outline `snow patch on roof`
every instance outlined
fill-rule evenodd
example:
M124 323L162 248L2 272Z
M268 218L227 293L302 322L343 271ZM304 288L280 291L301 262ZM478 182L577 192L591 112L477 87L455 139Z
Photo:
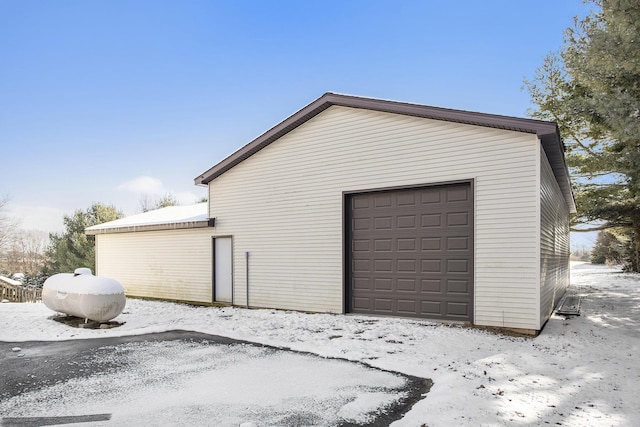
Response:
M186 223L200 221L204 221L208 219L208 202L198 203L198 204L182 206L171 206L130 216L116 220L89 227L85 229L86 231L110 229L149 225Z

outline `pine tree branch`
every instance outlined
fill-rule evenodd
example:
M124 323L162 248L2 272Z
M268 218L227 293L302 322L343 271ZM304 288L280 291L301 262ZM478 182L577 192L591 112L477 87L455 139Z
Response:
M592 156L597 157L598 153L594 152L591 148L581 142L581 141L573 130L569 128L563 129L564 133L568 135L573 141L585 151ZM562 123L565 122L552 111L552 115L556 123Z
M578 228L570 227L570 232L587 232L602 231L607 229L611 227L610 226L605 224L605 225L589 228Z
M608 229L620 227L630 226L633 224L629 223L607 223L602 225L586 228L580 228L570 227L570 231L573 232L586 232L603 231Z
M590 183L586 184L580 184L579 186L584 188L587 189L599 189L606 188L604 189L613 188L619 188L621 189L626 188L623 184L615 183L603 184L593 183Z

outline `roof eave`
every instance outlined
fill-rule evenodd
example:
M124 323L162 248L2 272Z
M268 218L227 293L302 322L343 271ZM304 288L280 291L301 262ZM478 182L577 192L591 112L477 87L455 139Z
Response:
M576 213L577 211L571 183L568 168L564 154L564 146L556 125L556 131L551 134L538 134L538 137L544 150L558 184L568 206L570 213Z
M127 226L102 228L90 228L85 229L85 235L92 235L139 232L169 230L180 230L213 227L215 226L215 218L210 219L184 222L172 222L152 224L131 225Z

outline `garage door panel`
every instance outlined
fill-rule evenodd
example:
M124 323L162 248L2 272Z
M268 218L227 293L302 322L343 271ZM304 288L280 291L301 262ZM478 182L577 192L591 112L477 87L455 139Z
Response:
M446 237L446 247L447 251L465 251L469 250L469 236L456 236L454 237Z
M419 195L421 204L425 205L427 204L431 205L436 204L441 204L441 191L432 191L432 189L425 189L423 190L418 190Z
M416 216L414 215L405 215L401 216L397 216L397 228L400 229L415 229L416 227Z
M417 284L418 283L417 279L413 278L398 278L396 284L397 282L397 291L400 292L412 292L414 293L418 291Z
M366 259L355 259L353 262L353 269L354 273L367 273L371 272L371 268L370 267L371 263L370 260Z
M357 218L359 219L354 219L353 224L353 230L357 231L364 230L369 230L370 226L370 222L369 218Z
M390 216L386 217L378 217L374 219L374 229L379 231L380 230L392 230L393 226L393 218Z
M414 315L418 313L417 308L417 302L414 300L406 300L398 300L397 303L396 310L398 314L407 315Z
M374 273L391 273L393 270L393 260L389 259L375 259L374 262Z
M468 202L470 194L469 188L466 186L459 186L446 189L446 199L448 203L461 202Z
M423 300L420 305L421 313L427 316L432 317L441 317L443 313L442 314L441 306L443 304L439 301L435 301Z
M421 250L424 251L441 251L442 247L442 237L423 237L421 240Z
M447 266L447 273L469 273L469 264L468 260L464 259L448 259L446 264Z
M467 280L462 280L448 279L446 282L447 293L470 294L470 282Z
M398 252L409 251L415 251L416 249L416 238L414 237L410 237L406 238L400 238L396 239L396 247Z
M363 194L350 196L349 251L351 269L348 273L349 287L349 310L353 312L392 315L405 315L428 318L472 320L473 274L473 212L471 186L467 183L436 187Z
M370 279L366 278L355 278L353 281L353 285L356 290L370 290Z
M374 301L374 309L376 312L392 314L393 300L390 298L375 298Z
M399 273L417 273L416 263L417 265L417 263L415 259L398 259L397 262L397 266L396 271Z
M422 279L421 282L421 289L423 293L441 293L443 279Z
M421 268L420 272L423 273L440 273L442 270L442 263L440 259L424 259L422 260L421 261Z
M380 194L382 195L378 195L374 196L374 205L376 208L385 207L391 207L392 205L392 198L390 194Z
M465 318L469 316L469 304L465 303L448 302L446 306L447 310L447 314L452 317L463 317Z
M370 206L370 199L364 198L353 198L352 201L352 205L351 203L352 210L364 209L368 209Z
M403 192L405 193L398 194L397 197L397 203L398 207L403 207L410 206L412 207L416 205L416 193L410 192Z
M374 290L377 291L392 291L393 289L393 279L391 278L375 278L374 281Z
M446 226L448 227L469 226L469 212L454 212L452 213L448 213L446 217Z
M439 213L435 214L425 214L421 215L421 227L424 228L428 228L441 227L442 222L441 219L441 215L442 214Z
M373 308L369 298L355 297L353 299L353 306L354 310L360 310L364 311L369 312L374 309Z
M375 239L374 242L374 248L375 252L391 252L393 249L393 239L389 238L384 238L386 239Z
M366 239L362 239L358 240L354 240L352 241L352 245L353 251L363 252L367 253L370 252L370 240Z

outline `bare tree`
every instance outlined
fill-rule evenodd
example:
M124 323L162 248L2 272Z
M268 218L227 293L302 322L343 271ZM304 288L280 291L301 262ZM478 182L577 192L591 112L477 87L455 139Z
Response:
M11 273L21 273L33 275L40 273L43 267L45 259L45 254L49 240L48 234L46 232L34 230L19 230L14 233L11 245L5 253L2 269Z
M146 194L141 197L139 203L141 212L145 212L171 206L179 206L178 202L175 196L169 193L152 199L149 195Z
M9 247L11 243L18 224L17 220L9 215L7 211L7 205L9 199L7 195L0 199L0 255Z

